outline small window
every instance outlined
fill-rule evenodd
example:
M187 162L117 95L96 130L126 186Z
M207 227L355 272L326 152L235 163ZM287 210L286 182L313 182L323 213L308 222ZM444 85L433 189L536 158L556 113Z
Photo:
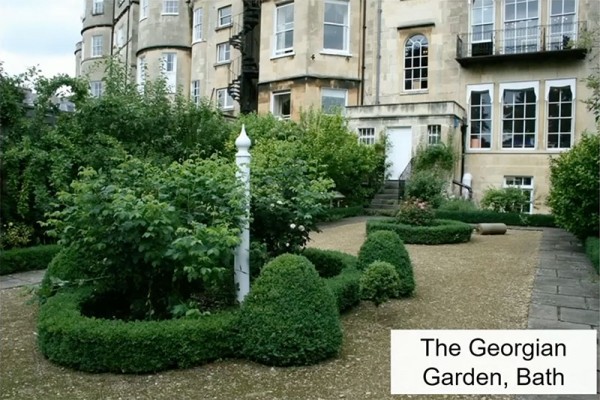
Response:
M225 42L217 45L217 63L223 63L230 62L231 58L230 46L229 42Z
M550 149L567 149L572 146L574 127L574 100L575 80L564 80L560 81L546 81L547 99L547 147Z
M92 37L92 42L91 57L101 57L103 54L103 36L99 35Z
M137 79L138 90L143 91L145 83L146 75L146 60L144 56L138 58L137 73Z
M102 96L103 92L103 85L102 81L93 81L91 82L90 83L90 87L91 95L96 98Z
M179 7L179 0L163 0L163 7L162 14L175 15L179 13L178 5Z
M229 6L223 7L218 9L218 23L217 27L223 27L228 26L232 24L232 7L230 4Z
M521 212L528 213L532 213L534 198L534 193L533 177L529 176L504 176L504 187L513 187L520 188L529 200L529 204L521 210Z
M125 39L124 30L123 26L122 26L118 28L116 34L116 40L115 40L117 48L118 48L122 47L125 43Z
M323 46L323 50L344 53L349 53L349 2L342 0L325 0Z
M177 86L177 73L176 75L177 67L177 60L176 53L163 53L162 65L166 82L168 93L175 93Z
M428 145L433 145L441 143L441 125L429 125L427 126L428 136Z
M468 86L469 118L469 149L490 149L492 141L492 104L491 100L493 96L493 85L478 85Z
M191 84L190 97L193 103L197 105L201 104L200 103L200 81L198 80L194 80Z
M415 90L422 90L428 88L428 41L426 37L420 34L412 36L408 39L405 46L404 67L404 71L405 75L404 80L404 88L406 91Z
M359 128L358 131L358 138L359 142L364 144L367 145L371 145L375 144L375 129L371 127L367 128Z
M233 99L229 94L227 90L227 88L222 88L216 90L217 104L218 108L223 110L232 109L233 107Z
M104 12L104 0L93 0L93 5L92 14L95 15L103 14Z
M274 40L275 44L274 55L279 55L288 54L293 52L294 28L294 3L288 3L276 7L275 16L276 19L275 24L275 36Z
M174 53L164 53L164 66L165 72L175 72L176 54Z
M140 20L144 19L148 17L148 0L141 0L140 3Z
M335 112L340 109L345 107L347 104L347 90L343 89L336 89L322 88L321 91L322 108L323 112L330 114Z
M200 8L194 11L193 18L193 42L201 41L203 37L203 10L204 9Z
M273 115L281 118L288 119L291 117L291 94L290 90L285 92L272 93L272 111Z

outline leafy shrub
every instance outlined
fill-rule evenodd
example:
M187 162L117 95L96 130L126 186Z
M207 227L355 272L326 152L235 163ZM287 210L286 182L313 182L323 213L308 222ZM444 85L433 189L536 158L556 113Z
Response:
M343 270L340 274L331 278L325 279L326 284L333 294L336 299L337 306L340 313L347 311L360 302L360 281L361 273L354 268L348 268Z
M433 245L468 242L470 240L473 228L469 225L458 221L448 220L434 220L430 226L415 226L400 224L392 219L386 220L369 220L367 223L367 233L382 231L391 231L396 233L404 243L411 244Z
M376 261L383 261L394 265L400 278L399 296L408 296L413 292L415 285L411 261L408 253L403 243L397 233L385 230L383 231L376 231L368 234L366 240L361 247L358 257L358 268L363 271L371 264Z
M430 170L441 170L451 172L454 166L456 159L455 152L451 145L447 145L443 143L439 143L434 145L422 146L418 148L415 156L413 168L417 171Z
M476 211L477 207L473 201L471 200L460 198L455 198L451 199L447 199L442 202L438 208L438 210L445 211L457 211L461 212L470 211Z
M149 373L172 368L186 368L203 364L214 360L233 356L238 352L236 328L238 314L229 312L221 312L194 319L178 319L159 321L143 321L127 322L82 316L81 310L85 303L93 300L90 290L80 289L74 292L66 291L53 296L41 306L38 321L38 345L42 353L50 360L64 366L87 372L137 373Z
M369 265L360 278L361 299L366 300L371 300L377 307L391 298L399 297L400 279L394 266L388 262L377 261Z
M428 203L415 198L411 198L401 202L396 218L397 223L419 226L423 226L430 225L434 219L434 212Z
M86 270L81 267L80 263L85 261L85 257L79 256L75 248L70 247L65 248L61 248L50 261L41 283L38 295L41 301L45 301L49 297L55 294L58 289L67 286L79 286L82 281L91 278L85 274Z
M340 257L338 252L313 248L305 248L300 254L312 262L320 276L324 278L327 278L335 276L339 274L345 266L344 260Z
M600 191L600 151L600 136L596 134L588 134L582 136L579 142L570 150L551 160L550 167L550 181L551 185L548 202L556 219L556 223L582 240L589 236L598 236L599 226L600 199L598 195Z
M17 223L10 222L6 224L3 224L0 239L0 249L21 248L27 246L31 242L34 231L34 229L22 223L17 222Z
M486 190L483 197L480 202L482 207L497 212L503 212L518 213L529 206L529 197L521 189L513 187L508 187L506 188L490 188Z
M46 269L52 259L60 250L60 246L56 245L40 245L34 247L5 250L0 251L0 275L4 275L12 273Z
M363 215L364 211L364 206L351 206L349 207L333 207L326 210L326 215L324 219L326 221L336 221L345 218Z
M297 255L285 254L276 258L267 264L254 284L241 309L239 325L239 329L242 334L242 354L251 359L265 364L282 366L299 365L310 365L338 354L342 343L342 332L335 298L324 282L318 275L312 264L306 258Z
M407 196L420 199L429 203L432 207L437 208L441 203L443 199L442 193L443 194L447 181L438 172L430 170L425 170L414 172L406 184L406 192Z
M555 227L554 216L545 214L531 214L509 213L500 213L487 210L465 211L455 211L435 210L435 218L442 219L455 220L471 224L486 223L504 223L508 225L519 226L550 227Z
M79 254L85 254L85 262L78 264L84 276L106 278L89 281L99 292L116 291L131 296L136 311L145 314L147 318L160 318L167 315L173 303L185 302L190 295L190 283L195 283L194 291L228 283L225 271L232 266L232 250L237 245L242 207L242 194L236 179L234 165L223 160L190 160L163 168L131 158L118 168L107 172L84 169L79 180L72 183L72 192L64 192L59 196L64 208L52 214L49 222L65 247L71 247Z
M586 253L597 273L599 273L600 259L600 239L597 237L588 237L585 242L585 247Z
M258 277L263 267L268 263L269 259L269 255L267 250L267 246L263 243L255 241L251 241L250 246L249 263L251 279Z

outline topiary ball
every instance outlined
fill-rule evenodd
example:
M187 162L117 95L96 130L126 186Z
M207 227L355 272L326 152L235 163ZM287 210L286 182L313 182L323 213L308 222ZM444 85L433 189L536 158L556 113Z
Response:
M42 280L38 294L41 301L45 301L45 299L53 295L62 284L68 284L73 285L80 280L90 278L85 273L82 267L82 261L86 259L79 254L73 247L68 247L62 249L50 262Z
M392 298L398 297L400 286L400 279L394 266L388 262L376 261L371 264L363 273L360 278L361 298L364 300L369 300L374 302L376 306Z
M241 308L239 326L242 345L242 354L249 359L268 365L284 366L309 365L337 355L342 345L342 331L335 298L308 259L299 255L284 254L274 259L267 264L253 285Z
M388 231L376 231L369 234L366 240L361 247L358 257L358 268L364 271L371 264L376 261L382 261L390 263L395 267L400 279L400 283L398 296L410 296L414 290L415 284L411 261L408 253L402 241L396 232Z

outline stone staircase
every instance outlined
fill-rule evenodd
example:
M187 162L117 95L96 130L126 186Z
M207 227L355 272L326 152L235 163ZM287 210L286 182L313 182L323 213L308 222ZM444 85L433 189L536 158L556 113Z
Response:
M366 210L370 213L376 214L381 213L385 214L390 212L398 208L398 200L400 192L399 181L387 180L389 181L385 181L383 186L379 193L376 194L372 200L368 209Z

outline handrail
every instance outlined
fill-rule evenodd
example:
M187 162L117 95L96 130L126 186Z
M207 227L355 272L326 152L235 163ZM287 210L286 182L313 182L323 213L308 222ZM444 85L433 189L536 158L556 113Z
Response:
M462 188L462 189L466 189L468 192L468 199L471 200L472 200L473 196L473 191L471 186L464 184L456 180L453 180L452 183Z

